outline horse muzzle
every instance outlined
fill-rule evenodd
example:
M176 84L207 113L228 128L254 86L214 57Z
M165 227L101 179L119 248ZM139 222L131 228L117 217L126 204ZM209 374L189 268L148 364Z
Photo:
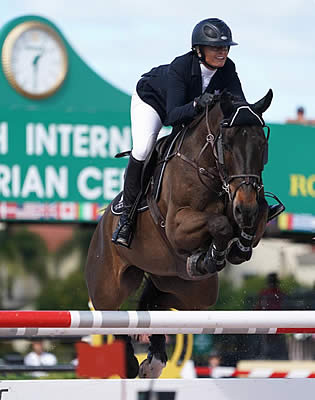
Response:
M258 200L259 192L262 186L256 182L256 178L260 178L255 175L240 175L234 177L242 177L246 178L239 182L237 181L230 185L231 194L231 198L233 206L233 213L234 219L238 226L242 229L249 228L253 228L256 222L258 215L259 211Z
M235 202L237 204L233 204L233 212L235 221L240 228L242 229L249 228L253 228L255 224L256 220L258 216L258 211L259 211L257 203L249 205L242 203L239 204Z

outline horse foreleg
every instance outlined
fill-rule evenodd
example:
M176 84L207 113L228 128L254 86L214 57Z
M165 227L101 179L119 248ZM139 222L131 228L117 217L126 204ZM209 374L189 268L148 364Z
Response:
M149 338L150 342L149 351L146 359L140 364L139 371L139 378L151 378L155 379L159 378L162 372L165 367L167 362L166 345L166 340L165 335L151 335Z
M228 261L234 264L240 264L251 259L253 247L256 247L263 235L266 227L266 223L268 214L268 205L266 201L261 201L259 207L259 213L255 227L251 229L245 229L241 230L239 236L234 240L229 249L227 257Z
M226 266L226 256L229 242L233 236L233 229L227 217L223 215L214 215L208 222L208 230L212 238L212 242L207 250L199 250L193 253L187 260L187 271L193 276L201 276L210 275L220 271Z
M171 225L167 233L168 238L173 244L179 254L190 254L187 259L186 264L186 279L201 279L209 277L224 268L227 248L229 242L233 236L233 229L227 217L221 214L214 214L210 212L204 212L193 210L189 206L181 209L176 213L175 224Z

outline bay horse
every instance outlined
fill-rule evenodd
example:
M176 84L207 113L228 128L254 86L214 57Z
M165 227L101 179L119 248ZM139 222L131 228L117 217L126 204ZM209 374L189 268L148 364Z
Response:
M267 221L268 207L263 190L262 175L268 143L269 131L265 134L262 115L271 104L273 95L270 89L264 98L254 104L241 103L227 92L215 95L204 114L175 136L167 152L160 160L163 165L163 179L155 174L151 180L146 196L149 209L138 214L135 235L130 249L112 244L111 237L117 223L117 218L108 206L98 224L90 244L85 271L85 276L91 301L97 310L117 310L122 304L140 285L145 275L146 284L139 303L139 310L160 310L172 308L183 310L204 310L215 304L218 294L218 272L224 268L226 261L236 265L250 259L253 247L257 246L265 230ZM166 364L165 335L152 335L147 359L139 366L133 352L130 337L125 337L129 362L127 366L127 377L144 377L157 378ZM154 197L152 187L155 180L160 180L160 197Z

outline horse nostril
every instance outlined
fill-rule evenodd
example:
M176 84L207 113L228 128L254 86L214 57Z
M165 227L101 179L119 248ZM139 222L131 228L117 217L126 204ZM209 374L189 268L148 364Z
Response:
M236 205L235 210L236 215L237 214L241 214L241 207L238 205Z

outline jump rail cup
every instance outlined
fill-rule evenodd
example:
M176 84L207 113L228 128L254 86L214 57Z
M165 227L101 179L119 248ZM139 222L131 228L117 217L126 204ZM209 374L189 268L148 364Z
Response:
M70 336L80 336L92 334L138 334L142 333L153 334L171 334L184 333L207 334L271 334L294 333L315 333L315 311L175 311L49 311L0 311L0 336L53 336L57 335Z

